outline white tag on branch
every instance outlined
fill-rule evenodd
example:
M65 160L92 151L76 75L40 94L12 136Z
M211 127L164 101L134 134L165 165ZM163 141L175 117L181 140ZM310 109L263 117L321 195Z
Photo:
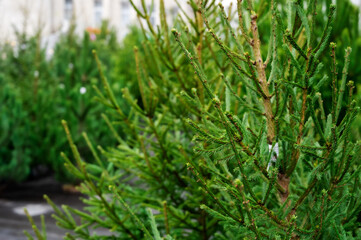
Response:
M270 167L273 164L271 163L276 163L277 159L279 155L279 147L277 142L273 147L271 146L273 145L269 144L269 150L271 153L271 157L267 167L267 171L268 171Z

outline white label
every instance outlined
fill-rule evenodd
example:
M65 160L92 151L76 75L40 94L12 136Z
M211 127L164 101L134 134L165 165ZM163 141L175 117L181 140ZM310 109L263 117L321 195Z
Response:
M277 159L279 155L279 147L277 142L272 149L272 145L269 145L269 149L270 153L272 151L270 160L267 167L267 171L268 171L270 167L273 164L271 163L276 163Z

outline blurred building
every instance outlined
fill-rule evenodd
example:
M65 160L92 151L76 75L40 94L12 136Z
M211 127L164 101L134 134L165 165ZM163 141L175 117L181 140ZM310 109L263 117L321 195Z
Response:
M80 33L89 28L93 29L100 27L102 20L108 20L111 27L117 29L118 37L122 38L127 32L127 27L138 22L136 13L128 0L0 0L0 26L1 30L0 41L9 41L16 44L15 30L22 32L24 31L29 34L34 34L41 28L42 37L50 40L68 29L73 19L77 27L75 32ZM166 11L170 20L179 13L179 9L175 1L171 0L165 0ZM155 25L159 23L159 1L154 1L153 13L149 20ZM145 0L148 8L151 8L152 0ZM180 0L181 4L187 9L187 5L185 0ZM140 0L135 0L136 5L141 8Z

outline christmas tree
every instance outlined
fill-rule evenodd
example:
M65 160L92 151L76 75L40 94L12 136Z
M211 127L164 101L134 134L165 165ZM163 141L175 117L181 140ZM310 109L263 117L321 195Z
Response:
M94 147L85 133L84 137L94 157L94 162L84 161L73 142L67 123L63 123L76 163L75 165L63 154L68 170L83 181L78 189L86 196L83 200L86 206L82 211L65 206L60 209L46 197L47 201L53 206L59 226L69 230L66 239L360 239L358 216L361 204L359 200L360 144L351 137L352 124L359 110L352 98L354 83L348 77L351 48L346 48L343 62L337 54L336 44L331 42L336 8L330 1L265 1L239 0L227 9L210 1L189 1L192 15L180 6L182 13L170 31L163 1L159 1L161 25L156 29L150 22L150 11L143 0L140 7L130 1L138 14L145 39L140 52L138 48L134 50L140 99L124 88L123 97L131 107L129 114L123 111L102 71L102 65L94 51L104 89L97 89L98 100L109 107L109 112L102 116L119 144L115 147ZM90 230L99 227L109 229L110 236L99 235ZM43 240L44 234L34 226L38 238ZM121 125L123 138L114 128ZM329 95L330 103L324 101L324 95ZM76 223L74 216L81 218L81 224ZM349 6L347 1L344 5L338 2L339 7Z

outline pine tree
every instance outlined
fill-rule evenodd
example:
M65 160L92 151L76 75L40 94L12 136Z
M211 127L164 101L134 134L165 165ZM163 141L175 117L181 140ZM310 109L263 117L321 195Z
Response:
M347 82L350 48L346 49L344 66L340 87L338 81L335 51L336 45L331 42L332 74L331 78L332 90L332 110L328 113L324 113L320 91L327 81L327 76L320 78L318 74L323 66L320 57L326 49L331 32L335 5L329 5L328 20L320 39L313 39L312 30L314 24L313 17L307 16L307 12L313 13L317 7L316 2L310 3L305 10L300 2L295 2L287 15L295 14L301 23L297 30L289 21L287 30L273 0L270 9L273 21L269 54L265 62L262 57L261 44L257 21L258 15L254 10L252 1L238 1L238 16L244 42L236 53L240 58L236 59L233 49L224 44L220 36L215 33L207 19L207 12L205 6L201 6L202 16L209 33L230 61L234 70L231 74L222 78L241 81L244 85L251 84L245 90L244 99L239 98L231 84L227 84L227 89L223 101L215 94L199 62L184 45L177 30L173 30L176 39L198 76L213 107L206 114L206 121L190 121L197 133L198 151L204 154L204 164L189 162L189 167L199 180L204 191L214 199L216 208L203 207L208 213L225 221L231 226L235 224L246 225L256 238L288 236L292 238L304 237L319 238L329 238L337 233L339 229L345 231L344 225L351 220L347 213L352 212L357 213L358 207L351 199L352 186L358 185L357 170L351 174L346 174L350 166L358 162L359 144L350 142L349 137L351 124L360 109L351 101L353 85L352 81ZM349 89L349 97L346 115L342 119L339 115L347 85ZM233 114L240 109L232 108L237 101L244 106L242 114ZM238 213L230 203L229 198L239 204ZM211 186L216 189L223 189L221 196L216 196ZM238 238L245 233L237 231L230 236ZM211 176L206 181L204 174L199 172L207 170ZM221 160L226 161L221 170L217 165ZM244 26L247 19L250 26L248 32ZM249 13L249 18L244 18L245 12ZM337 228L330 223L337 224Z
M45 48L41 43L42 35L40 30L33 36L28 35L24 32L16 32L16 41L12 42L14 46L6 42L0 44L0 83L1 87L0 92L0 184L18 183L53 172L57 180L67 182L74 181L74 177L69 175L63 165L63 160L58 153L63 149L69 153L67 140L61 125L58 119L66 119L73 127L72 129L74 140L84 157L92 155L83 140L81 135L81 131L87 131L95 142L101 142L105 145L115 143L115 139L107 134L108 129L106 125L100 127L98 123L98 116L107 108L91 100L95 94L92 90L92 84L101 85L97 79L98 75L96 64L92 56L91 50L95 48L101 50L100 57L108 67L112 68L112 72L108 71L110 79L114 78L109 74L116 73L116 80L130 73L135 74L135 69L124 70L115 68L118 58L132 57L132 52L120 46L116 40L114 31L108 31L108 25L104 23L100 32L95 41L91 41L87 32L82 36L76 36L75 31L75 26L71 26L69 31L60 35L58 40L54 47ZM128 86L126 81L120 79L117 84L118 88ZM128 36L141 35L138 29L139 34L134 31Z
M67 123L63 123L76 162L76 166L63 154L68 170L83 181L79 189L88 197L83 200L88 206L82 211L65 206L60 209L46 197L56 212L55 216L60 226L70 231L65 239L163 239L216 239L358 239L360 235L358 219L359 209L360 143L353 141L350 135L353 121L360 111L352 99L354 84L348 77L351 48L346 48L343 63L337 58L336 44L329 41L332 35L336 6L327 1L301 1L290 2L271 0L267 6L263 1L237 0L236 8L225 9L221 4L215 6L214 1L190 1L194 19L184 9L174 28L170 32L166 19L164 0L159 0L161 24L156 30L149 21L150 11L143 0L140 7L130 1L138 14L146 40L141 47L134 50L140 99L135 99L127 88L123 90L123 97L132 108L130 113L124 113L102 71L102 65L94 51L104 89L97 89L99 101L112 109L103 118L119 143L117 147L95 148L85 133L85 139L94 156L94 163L86 163L81 157L72 139ZM89 230L99 227L110 229L112 237L98 235ZM325 105L323 96L327 94L327 86L331 86L331 102ZM122 125L124 138L114 129L114 124ZM81 226L77 224L73 216L82 218ZM36 233L41 240L42 233L34 226ZM343 65L342 73L338 75L338 65ZM329 72L326 62L332 64Z

